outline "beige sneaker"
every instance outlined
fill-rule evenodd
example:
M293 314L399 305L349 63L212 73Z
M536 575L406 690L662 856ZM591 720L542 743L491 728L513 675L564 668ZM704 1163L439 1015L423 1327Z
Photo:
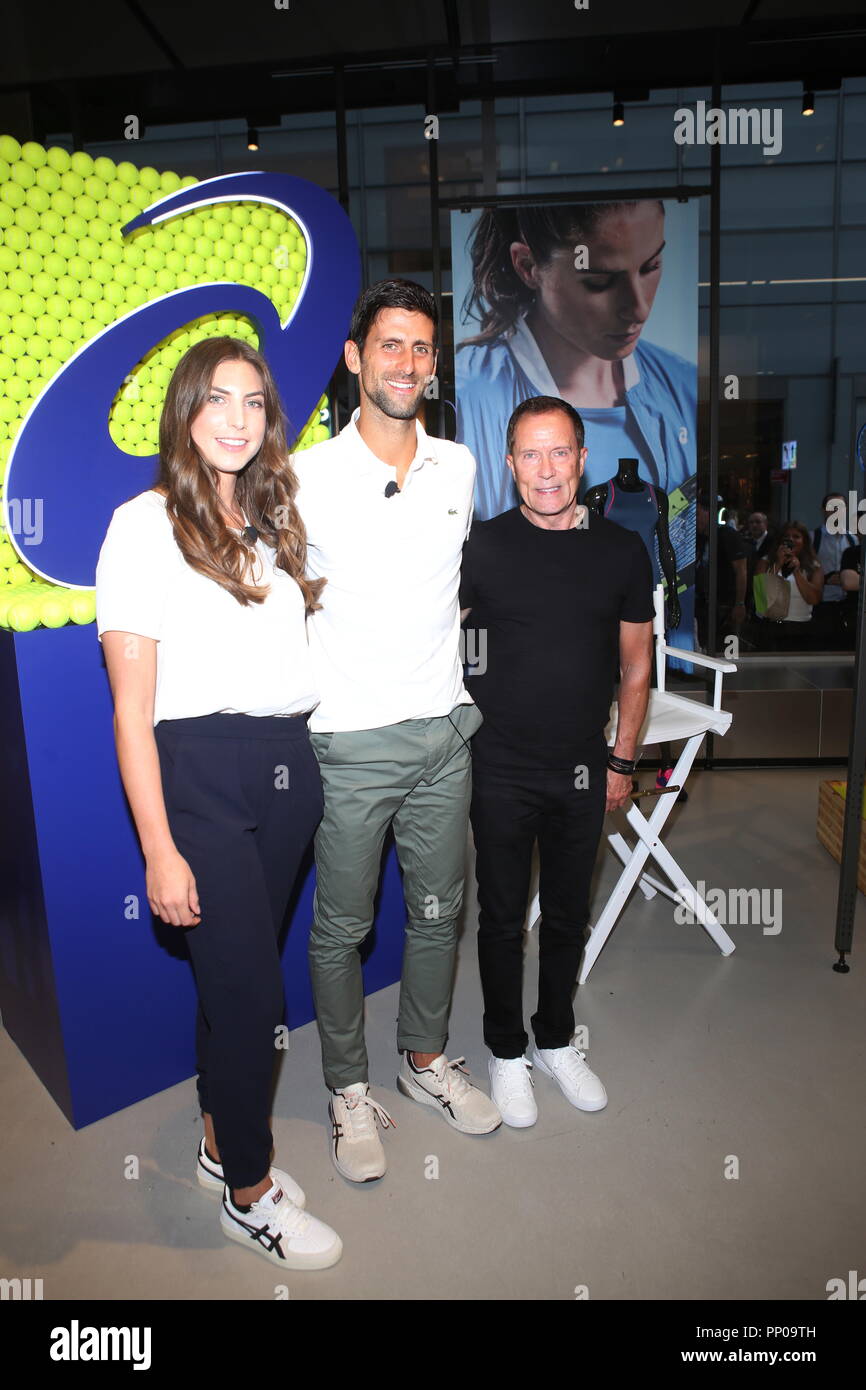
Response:
M402 1093L412 1099L441 1111L444 1118L452 1127L464 1133L481 1134L492 1132L501 1125L502 1118L496 1105L486 1094L465 1079L467 1072L461 1064L465 1061L464 1056L449 1062L443 1053L425 1068L416 1067L407 1051L403 1054L397 1084Z
M369 1086L366 1082L332 1090L329 1111L332 1123L331 1155L337 1170L348 1180L361 1183L373 1181L383 1176L386 1170L385 1153L375 1125L377 1116L383 1128L397 1127L391 1116L369 1093Z

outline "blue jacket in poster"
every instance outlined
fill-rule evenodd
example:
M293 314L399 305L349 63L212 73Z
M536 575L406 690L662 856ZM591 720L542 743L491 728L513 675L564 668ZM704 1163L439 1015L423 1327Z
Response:
M488 344L458 348L456 355L457 439L467 445L477 462L475 514L482 521L511 508L518 501L505 460L506 427L514 407L532 395L560 395L531 332L522 318L509 336L501 336ZM626 408L644 441L646 458L652 461L654 475L645 479L670 493L696 473L696 443L697 367L677 354L640 339L633 353L623 359ZM592 426L587 420L585 441L588 451L584 482L588 488L604 481L609 475L609 462L597 453L594 465Z

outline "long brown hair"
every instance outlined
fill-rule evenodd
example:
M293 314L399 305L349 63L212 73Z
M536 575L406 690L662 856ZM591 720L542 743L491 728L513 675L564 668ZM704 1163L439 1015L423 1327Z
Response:
M805 525L799 521L790 521L780 528L779 534L773 554L777 553L782 538L786 532L796 531L801 535L802 543L799 559L800 567L804 572L807 579L811 579L812 574L819 565L819 561L814 549L811 536Z
M267 545L276 550L275 565L289 574L301 588L307 613L322 607L317 600L326 581L306 578L306 531L294 502L299 483L289 461L289 437L294 443L271 370L261 354L244 341L227 336L205 339L189 349L177 364L168 387L159 425L160 467L155 487L166 496L166 511L172 523L175 539L187 563L196 571L226 588L241 605L264 602L270 586L247 583L244 578L251 558L249 547L229 530L219 506L218 471L203 459L191 441L190 427L206 401L217 368L225 361L245 361L256 369L262 380L266 426L260 450L236 477L235 499Z
M482 213L475 227L470 250L472 265L472 282L462 307L463 319L473 317L480 321L481 331L475 336L462 340L457 347L488 343L513 326L535 300L535 291L522 280L512 265L510 249L513 242L526 243L539 267L547 264L553 251L564 246L573 247L594 231L604 216L624 208L632 209L637 206L636 200L602 203L490 208ZM657 199L663 214L664 203Z

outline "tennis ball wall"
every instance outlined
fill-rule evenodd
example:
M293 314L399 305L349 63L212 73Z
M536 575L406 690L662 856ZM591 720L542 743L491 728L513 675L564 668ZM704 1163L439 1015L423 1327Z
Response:
M297 297L306 266L306 242L294 220L262 203L240 202L185 213L122 238L120 229L156 199L198 180L99 157L0 136L0 487L13 441L32 403L69 358L109 324L140 305L174 290L220 280L246 284L268 295L285 323ZM257 344L256 332L248 319L228 314L212 314L191 322L156 345L119 380L107 425L116 446L134 456L157 453L159 416L170 375L186 349L205 337L226 334ZM4 532L0 512L0 626L22 632L37 628L89 623L95 620L95 593L43 582L21 559ZM322 420L324 397L301 433L299 450L330 435Z

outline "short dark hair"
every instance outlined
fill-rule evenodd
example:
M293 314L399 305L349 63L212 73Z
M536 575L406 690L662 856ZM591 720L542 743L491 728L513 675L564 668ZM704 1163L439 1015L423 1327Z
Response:
M424 314L433 322L433 345L438 348L438 310L434 296L420 284L405 279L393 278L380 281L364 290L354 306L348 338L354 342L362 354L369 332L379 312L387 308L397 308Z
M576 437L578 451L583 448L585 431L582 419L576 409L563 399L550 396L533 396L518 404L510 417L507 429L507 443L506 454L512 455L517 426L521 418L528 415L539 415L557 411L565 413L573 425Z
M839 497L846 501L846 496L844 492L834 491L826 494L822 500L821 506L822 510L826 509L827 504L829 500L835 497Z

